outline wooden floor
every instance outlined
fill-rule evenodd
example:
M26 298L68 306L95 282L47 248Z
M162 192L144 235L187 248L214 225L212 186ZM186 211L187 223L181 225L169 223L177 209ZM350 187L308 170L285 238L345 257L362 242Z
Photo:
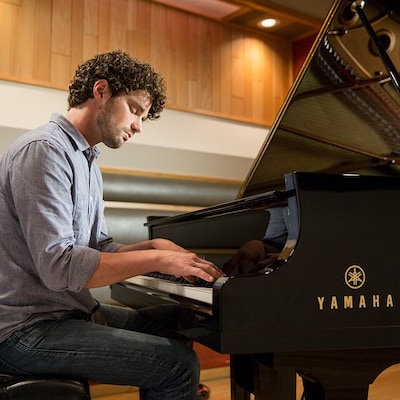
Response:
M400 363L384 371L375 381L370 387L368 400L400 400ZM201 382L209 386L211 390L210 400L229 400L230 396L229 377L229 367L207 369L202 371ZM103 400L139 400L138 390L135 388L104 385L95 385L91 387L92 399ZM296 400L300 400L302 392L301 385L301 381L299 378Z

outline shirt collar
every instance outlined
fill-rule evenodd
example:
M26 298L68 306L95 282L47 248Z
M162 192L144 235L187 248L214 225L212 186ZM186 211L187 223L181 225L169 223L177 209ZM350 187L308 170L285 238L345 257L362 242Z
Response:
M88 143L84 136L77 130L73 124L62 115L54 112L51 116L50 121L58 125L69 137L73 146L74 146L76 150L80 150L84 153L86 157L90 156L90 158L96 158L99 156L100 152L97 146L91 147Z

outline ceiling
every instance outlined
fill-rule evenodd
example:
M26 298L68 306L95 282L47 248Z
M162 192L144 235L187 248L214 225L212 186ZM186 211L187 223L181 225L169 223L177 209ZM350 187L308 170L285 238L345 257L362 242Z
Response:
M154 1L169 6L216 20L251 29L260 30L266 28L260 28L256 23L262 18L276 18L280 21L278 25L268 30L272 34L289 39L294 40L311 35L317 32L328 11L331 1L327 0L152 0Z

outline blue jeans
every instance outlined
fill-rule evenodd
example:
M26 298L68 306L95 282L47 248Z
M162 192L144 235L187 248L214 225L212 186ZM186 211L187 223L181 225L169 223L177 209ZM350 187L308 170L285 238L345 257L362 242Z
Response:
M172 306L152 307L135 310L123 307L103 305L100 308L106 325L95 323L83 315L73 315L57 320L43 320L14 333L0 345L0 372L14 374L50 374L80 376L92 382L108 384L137 386L148 389L148 400L195 400L199 381L200 368L196 353L181 340L158 335L168 333L177 323L177 310Z

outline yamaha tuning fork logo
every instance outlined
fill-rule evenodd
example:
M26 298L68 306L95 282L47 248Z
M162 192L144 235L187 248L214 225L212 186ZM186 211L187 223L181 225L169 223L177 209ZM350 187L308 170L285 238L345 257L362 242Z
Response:
M366 281L366 271L360 266L355 264L346 268L343 275L344 283L348 288L342 296L334 293L322 295L316 297L318 310L323 311L350 310L375 309L380 308L394 308L394 299L392 293L378 293L380 292L366 294L360 289L363 288Z
M362 267L361 267L357 265L351 265L345 272L345 284L352 289L359 289L364 285L366 277L365 273Z

